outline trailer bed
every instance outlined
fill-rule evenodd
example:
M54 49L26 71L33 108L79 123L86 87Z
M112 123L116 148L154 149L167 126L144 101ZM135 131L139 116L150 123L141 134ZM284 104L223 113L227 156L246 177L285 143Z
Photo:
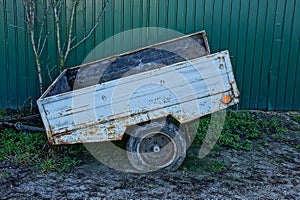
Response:
M66 70L61 74L38 101L38 105L47 133L48 139L51 144L67 144L121 140L127 127L147 121L170 115L181 123L185 123L203 116L226 108L239 102L239 95L231 65L229 52L225 51L211 55L208 45L205 32L197 33L147 47L123 54L107 58L88 64ZM222 102L223 96L228 96L232 99L227 103ZM168 49L173 49L177 53L172 53ZM195 40L198 45L194 46Z

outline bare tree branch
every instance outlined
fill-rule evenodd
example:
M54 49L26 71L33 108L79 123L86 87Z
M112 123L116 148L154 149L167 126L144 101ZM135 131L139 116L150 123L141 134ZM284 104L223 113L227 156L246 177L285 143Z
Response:
M8 26L15 28L21 29L21 30L25 31L24 27L18 26L12 24L8 24Z
M35 29L34 31L35 25L35 4L34 0L22 0L24 8L27 23L29 26L29 31L32 47L34 54L35 61L38 74L40 90L41 94L43 94L43 82L41 66L40 59L37 48L35 40Z
M45 66L47 67L47 73L49 78L51 82L53 81L52 74L51 74L53 70L57 67L56 65L54 66L50 69L49 70L49 65Z
M62 4L63 4L62 0L58 0L57 4L57 8L58 18L60 18L60 16L62 8Z
M78 3L77 0L73 0L73 2L71 14L68 30L67 46L64 58L64 61L65 63L68 57L70 52L70 48L72 41L72 37L73 25L74 19L77 3Z
M80 41L73 45L76 38L73 34L74 23L77 9L77 5L80 0L72 0L72 4L71 13L67 29L67 34L66 41L62 43L61 30L62 25L60 17L62 10L63 5L65 1L63 0L47 0L47 5L46 7L38 1L34 0L22 0L24 8L25 19L29 32L32 49L34 54L34 58L36 65L40 87L41 95L43 92L43 83L41 63L40 58L42 55L48 40L49 33L45 31L47 18L49 14L53 15L56 39L57 50L57 65L49 69L49 65L47 63L44 67L47 71L49 77L51 81L53 81L52 72L58 67L61 73L64 70L66 62L69 56L71 51L75 49L83 43L89 38L90 38L103 19L106 10L110 1L111 0L105 0L104 5L95 23L86 35L86 32L83 37ZM36 6L41 6L44 11L41 17L36 16ZM37 30L37 28L36 23L40 24L41 29ZM16 28L21 28L12 25L10 25ZM52 11L51 13L48 11Z
M57 1L55 0L53 0L53 9L55 21L56 33L57 47L58 53L57 51L58 55L58 60L59 64L60 72L62 72L64 68L64 58L61 46L60 32L59 17L58 18ZM58 4L60 2L59 0Z
M39 58L42 54L44 49L48 38L48 34L47 34L44 39L43 43L40 50L39 51Z
M79 46L87 40L94 32L98 26L101 22L105 13L106 10L110 1L111 0L106 0L105 2L104 9L103 7L102 11L98 17L96 22L95 24L86 36L76 44L75 45L71 47L69 51L71 51L78 47Z
M38 45L37 50L38 48L38 52L40 52L40 48L42 37L43 30L44 26L44 20L41 25L41 27L39 33Z

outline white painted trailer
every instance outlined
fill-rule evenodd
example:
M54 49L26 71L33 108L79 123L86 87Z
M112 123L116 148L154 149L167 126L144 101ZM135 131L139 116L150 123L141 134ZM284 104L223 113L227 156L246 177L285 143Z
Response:
M229 52L225 51L214 54L210 54L205 32L204 31L157 44L120 55L115 56L77 67L65 70L53 83L37 102L47 133L49 142L54 145L111 141L121 140L127 129L139 124L133 131L127 145L128 151L128 157L133 166L138 170L145 171L162 168L173 165L180 165L185 155L185 136L181 136L175 125L160 123L156 120L169 117L183 124L229 107L239 102L239 94L231 64ZM162 131L152 131L157 128ZM151 140L155 142L146 142Z

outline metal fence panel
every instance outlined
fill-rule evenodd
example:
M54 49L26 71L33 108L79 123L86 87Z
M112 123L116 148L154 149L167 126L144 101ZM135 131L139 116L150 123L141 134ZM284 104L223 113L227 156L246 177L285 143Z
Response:
M103 20L89 39L70 54L67 65L69 67L81 64L85 57L93 48L106 39L125 30L142 27L155 26L173 29L187 34L205 29L207 31L212 52L229 49L231 53L235 73L241 93L241 104L236 108L244 109L293 110L300 110L300 72L299 68L300 62L300 20L300 2L296 0L179 0L111 0ZM24 11L21 0L14 1L8 0L0 0L0 89L1 93L0 100L0 107L19 108L30 103L31 98L35 101L39 95L37 76L30 44L28 32L24 18ZM88 33L95 23L104 5L105 0L80 0L75 18L74 32L77 36L75 42ZM42 59L44 65L48 64L50 70L56 63L56 38L54 30L53 16L49 15L47 19L47 26L43 33L48 33L48 39ZM146 39L141 32L127 38L122 38L118 41L112 42L109 48L105 49L106 56L121 52L125 49L138 47L138 42ZM62 40L66 39L71 0L64 0L65 4L61 11ZM38 2L37 13L41 17L44 8L48 6L48 0L43 0ZM45 86L49 85L51 81L46 70L44 70ZM164 37L161 35L155 35L154 39ZM57 75L59 70L55 69L52 73ZM127 43L132 40L132 44Z

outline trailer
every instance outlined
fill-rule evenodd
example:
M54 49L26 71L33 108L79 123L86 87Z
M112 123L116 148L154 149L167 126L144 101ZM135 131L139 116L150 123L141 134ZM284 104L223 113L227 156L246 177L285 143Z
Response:
M54 145L84 143L90 143L122 140L126 132L130 137L127 142L127 153L129 161L136 170L143 172L165 168L174 169L178 168L184 159L188 141L192 137L179 126L209 114L225 109L239 102L239 93L234 76L228 50L211 55L205 31L180 37L122 54L109 57L76 67L64 70L37 101L38 106L47 134L50 144Z

